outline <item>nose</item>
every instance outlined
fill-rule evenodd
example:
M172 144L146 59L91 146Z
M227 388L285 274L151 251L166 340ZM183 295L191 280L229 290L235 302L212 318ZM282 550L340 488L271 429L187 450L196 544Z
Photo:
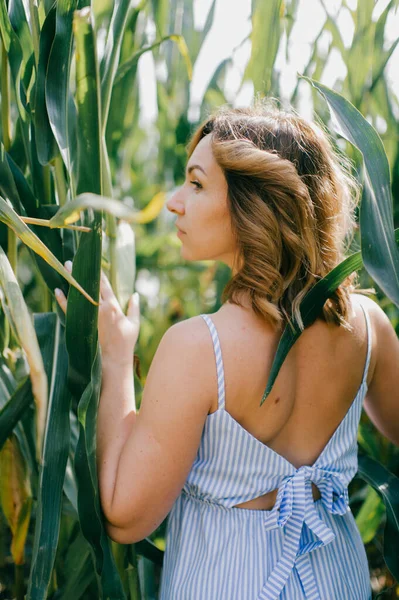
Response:
M181 193L181 188L180 188L176 191L175 191L166 203L166 206L169 211L173 213L176 213L180 215L184 214L184 205Z

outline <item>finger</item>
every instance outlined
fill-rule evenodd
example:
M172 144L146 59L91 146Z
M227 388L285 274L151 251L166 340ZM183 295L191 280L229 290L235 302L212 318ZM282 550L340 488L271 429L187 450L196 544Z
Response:
M139 324L140 322L140 310L139 295L136 291L130 298L129 300L127 312L127 317L134 323Z
M100 292L102 297L105 301L112 299L114 297L114 293L110 283L104 272L101 270L100 288Z
M61 289L55 288L55 296L58 303L64 313L66 313L67 305L67 300Z

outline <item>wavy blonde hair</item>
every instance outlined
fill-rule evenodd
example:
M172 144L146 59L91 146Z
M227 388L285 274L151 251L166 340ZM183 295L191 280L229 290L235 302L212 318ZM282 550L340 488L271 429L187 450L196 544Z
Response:
M299 307L305 295L315 284L344 259L357 227L355 210L360 198L360 186L351 174L351 161L335 151L327 133L321 126L307 121L292 110L288 112L278 108L276 99L257 100L253 107L235 109L224 106L204 121L194 133L188 145L189 158L198 143L205 135L212 134L211 144L215 159L224 172L228 187L228 198L232 227L237 243L236 272L223 290L222 299L241 306L240 297L243 293L250 297L254 312L273 325L281 325L286 319L290 324L293 315L302 330L304 329ZM346 319L349 309L349 294L355 292L375 293L375 289L357 290L357 271L347 277L325 303L320 318L352 330Z

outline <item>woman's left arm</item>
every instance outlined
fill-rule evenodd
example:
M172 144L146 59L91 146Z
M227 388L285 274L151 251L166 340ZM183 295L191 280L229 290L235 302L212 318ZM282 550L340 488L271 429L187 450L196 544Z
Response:
M101 503L106 520L107 534L118 543L134 543L148 536L162 523L182 489L198 450L204 424L212 402L212 395L216 387L216 375L209 334L201 317L195 317L171 327L162 338L151 365L145 385L139 415L135 411L133 377L133 365L120 365L114 362L103 363L103 380L98 417L97 452Z
M133 350L138 337L140 318L138 302L130 301L126 317L122 311L105 274L101 272L98 331L102 357L102 382L97 422L97 463L101 504L106 520L106 529L109 536L119 543L133 543L146 537L158 527L167 515L183 487L199 447L203 427L217 389L213 350L207 325L200 316L173 325L164 335L159 345L148 373L139 414L136 414L133 367ZM67 300L61 291L56 297L62 309L67 311ZM72 271L72 264L65 263L66 268Z

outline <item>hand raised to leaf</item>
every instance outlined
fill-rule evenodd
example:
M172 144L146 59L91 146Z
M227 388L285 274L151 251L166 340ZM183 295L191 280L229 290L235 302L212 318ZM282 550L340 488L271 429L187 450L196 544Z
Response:
M98 337L101 348L102 360L107 362L132 363L134 349L139 335L140 323L140 318L139 297L138 293L134 293L129 300L127 312L127 315L124 314L108 280L103 271L101 271L100 288L100 300L98 318ZM61 290L57 288L55 291L56 300L65 314L67 307L67 299ZM68 271L72 272L72 265L71 261L66 261L65 266Z

